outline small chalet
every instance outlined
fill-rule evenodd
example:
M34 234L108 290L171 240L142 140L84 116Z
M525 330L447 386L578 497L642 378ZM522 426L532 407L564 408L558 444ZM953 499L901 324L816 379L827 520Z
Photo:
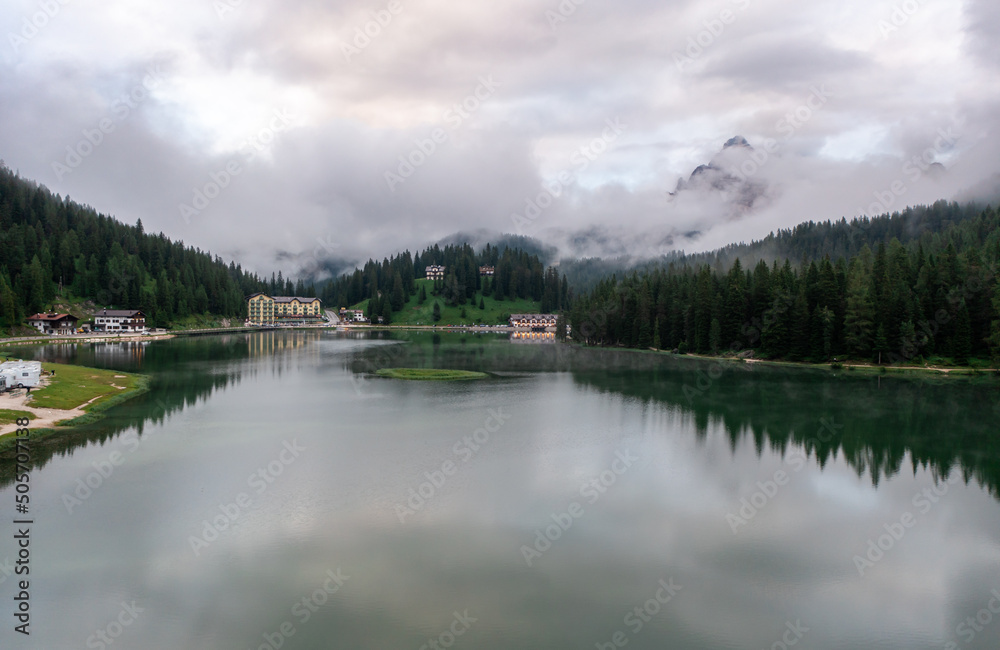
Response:
M37 329L44 334L61 334L63 335L76 333L75 332L78 319L69 314L60 314L54 313L40 313L32 315L28 319L28 324Z

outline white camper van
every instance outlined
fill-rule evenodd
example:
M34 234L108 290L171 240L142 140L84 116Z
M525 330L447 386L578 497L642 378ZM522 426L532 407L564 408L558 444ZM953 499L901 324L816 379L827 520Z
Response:
M41 374L41 361L25 361L19 360L0 363L0 390L8 390L20 387L35 387L39 385Z

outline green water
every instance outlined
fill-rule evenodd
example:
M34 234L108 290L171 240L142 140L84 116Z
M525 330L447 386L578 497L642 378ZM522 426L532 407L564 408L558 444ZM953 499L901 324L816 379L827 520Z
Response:
M360 335L329 332L270 332L135 344L48 346L18 352L37 358L143 372L152 376L152 392L109 412L102 423L36 446L31 480L31 637L13 632L16 578L6 572L17 555L11 523L0 539L1 648L55 649L436 648L500 649L677 648L1000 648L1000 550L1000 453L998 384L991 381L931 381L705 362L642 353L583 350L556 344L515 343L501 337L448 334ZM472 382L409 382L373 377L376 368L397 367L453 368L488 372L491 378ZM13 466L0 460L0 515L14 517Z

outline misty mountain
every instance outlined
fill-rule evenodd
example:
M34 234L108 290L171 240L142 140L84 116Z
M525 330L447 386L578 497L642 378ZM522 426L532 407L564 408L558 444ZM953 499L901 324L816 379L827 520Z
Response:
M553 263L558 257L559 252L557 247L534 237L513 234L487 229L479 229L471 231L460 231L434 242L442 248L450 246L461 246L467 244L475 250L481 250L488 244L502 253L507 248L518 250L537 257L546 265Z
M736 218L747 212L760 207L768 201L771 189L765 180L753 177L759 165L750 157L755 150L743 136L735 136L724 143L723 147L710 161L695 168L687 179L679 179L675 190L669 193L672 200L684 200L696 194L699 198L712 198L719 202L727 212L729 218Z

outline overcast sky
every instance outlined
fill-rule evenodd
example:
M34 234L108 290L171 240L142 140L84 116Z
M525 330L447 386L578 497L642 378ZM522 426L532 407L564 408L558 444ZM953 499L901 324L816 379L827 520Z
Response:
M603 248L577 236L575 251L608 253L618 243L638 253L660 252L672 245L695 251L764 235L776 227L949 198L990 183L1000 169L1000 45L1000 4L995 0L820 1L764 0L510 0L506 1L386 0L4 0L0 13L0 158L21 174L108 214L242 262L253 270L293 272L311 256L356 260L416 248L457 231L486 229L532 235L570 247L575 233L588 232ZM751 210L733 208L730 194L710 188L669 195L694 168L712 160L765 190ZM739 134L754 148L716 159L724 142Z

